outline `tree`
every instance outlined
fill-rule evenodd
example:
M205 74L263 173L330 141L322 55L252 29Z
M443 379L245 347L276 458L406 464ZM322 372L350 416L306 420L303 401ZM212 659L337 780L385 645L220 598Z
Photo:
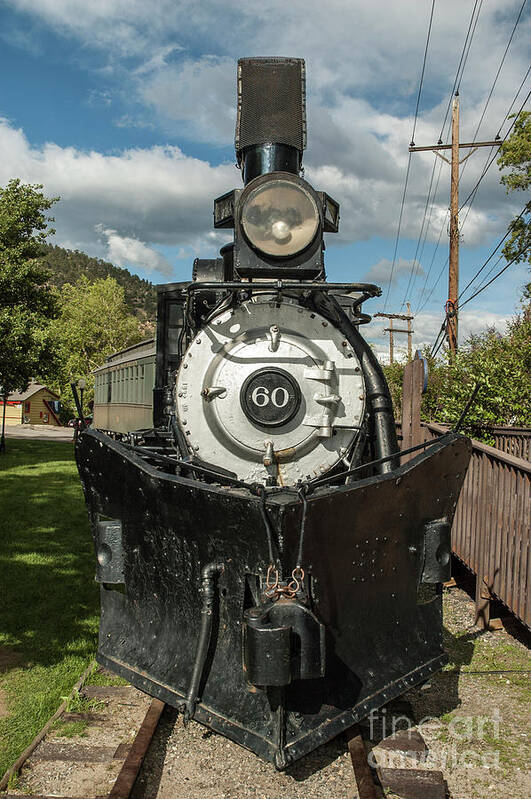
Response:
M514 191L527 191L531 185L531 111L521 111L516 119L512 133L500 147L500 155L497 161L500 169L511 168L510 173L502 175L500 182L506 186L507 193ZM531 200L526 205L522 215L510 223L509 228L511 234L502 252L506 260L523 261L531 261L531 220L529 216L531 212Z
M429 371L428 388L422 399L421 416L424 421L432 421L453 426L457 421L476 384L480 384L480 391L466 418L464 432L492 445L493 439L483 427L500 425L515 426L531 426L531 320L530 305L524 290L522 312L508 323L505 334L501 335L493 329L488 329L478 335L471 335L460 349L454 359L450 359L448 353L439 361L424 353L428 357ZM383 366L391 389L396 418L400 418L402 381L404 364L396 364Z
M144 336L142 325L136 317L129 312L124 295L124 288L118 284L114 278L109 277L91 282L83 275L73 284L63 284L60 297L60 314L52 326L53 338L60 357L59 376L54 386L60 393L65 417L75 413L71 393L70 384L83 377L86 381L85 397L88 403L93 397L94 378L91 371L104 363L106 356L117 350L140 341Z
M54 368L54 352L49 335L49 321L55 317L57 311L56 294L46 285L47 273L39 264L38 259L47 236L55 232L48 224L54 219L44 214L58 198L47 198L42 192L42 185L26 185L15 179L9 182L5 188L0 188L0 389L4 398L15 390L23 391L37 374L49 374ZM4 447L3 426L0 450Z

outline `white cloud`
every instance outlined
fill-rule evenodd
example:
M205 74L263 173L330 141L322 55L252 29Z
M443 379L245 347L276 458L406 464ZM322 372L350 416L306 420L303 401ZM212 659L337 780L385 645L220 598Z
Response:
M104 228L100 225L96 225L96 231L101 233L107 238L107 251L106 258L111 262L121 267L136 266L148 272L154 271L169 277L173 272L173 268L166 258L160 253L154 250L135 238L120 236L116 230Z
M8 5L26 14L34 29L36 20L63 36L77 40L91 70L102 74L132 100L122 113L117 112L117 125L148 127L182 146L123 151L114 156L49 145L33 149L21 133L5 123L0 130L3 157L0 169L2 181L14 175L45 183L47 191L65 198L57 208L59 236L79 247L103 246L94 239L94 225L100 223L123 240L193 249L211 245L211 201L217 194L239 185L239 174L229 165L216 166L185 156L186 141L232 145L236 102L235 59L240 56L278 54L306 57L308 101L308 149L305 155L306 175L316 188L325 190L341 203L341 232L334 240L345 243L376 237L394 239L397 230L419 77L430 7L415 0L388 0L383 11L376 13L373 0L265 0L247 5L228 0L160 0L150 3L140 0L7 0ZM439 136L472 7L461 0L448 0L436 6L415 138L417 144L435 143ZM461 140L472 139L522 0L500 0L483 4L461 84ZM521 209L521 198L506 198L495 164L486 175L461 233L463 245L475 246L503 232L508 219ZM527 68L531 14L523 14L478 136L491 139L498 130ZM418 239L434 157L430 152L413 154L402 223L402 238ZM426 241L435 242L445 224L449 195L449 169L444 163ZM480 176L488 151L480 149L462 166L460 192L463 199Z
M391 276L392 266L392 262L388 259L384 258L372 265L362 280L366 282L373 282L387 285ZM418 260L398 258L395 263L392 278L392 283L395 284L402 275L412 273L417 276L424 274L424 270Z
M212 229L212 199L233 187L235 169L232 165L210 166L207 162L185 156L178 147L158 147L128 150L114 156L50 144L37 148L32 148L22 131L14 128L5 120L0 120L0 150L3 155L0 165L0 185L5 185L12 177L20 177L24 182L44 184L47 195L62 197L54 210L57 243L103 255L103 246L97 231L108 231L107 242L115 258L131 257L131 263L169 273L167 262L146 246L144 242L189 248L194 253L202 242L210 249L221 237L205 239L205 234Z
M139 85L139 94L144 103L156 113L160 123L171 129L176 130L176 123L182 135L221 145L231 144L234 134L236 111L236 97L235 60L231 58L220 58L206 55L199 60L186 59L178 65L166 65L158 70L151 70L150 77Z

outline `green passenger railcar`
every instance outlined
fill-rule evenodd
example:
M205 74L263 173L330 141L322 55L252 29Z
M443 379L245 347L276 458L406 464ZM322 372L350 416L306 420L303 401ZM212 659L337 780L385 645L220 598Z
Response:
M155 343L153 339L148 339L108 356L104 365L95 370L94 416L93 427L112 432L123 433L133 429L145 429L153 427L153 392L155 377Z

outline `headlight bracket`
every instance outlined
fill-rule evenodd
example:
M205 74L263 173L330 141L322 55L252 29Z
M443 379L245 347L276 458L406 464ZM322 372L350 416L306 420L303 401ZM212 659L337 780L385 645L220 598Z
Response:
M244 189L230 192L217 199L214 204L214 227L219 228L234 227L234 271L239 277L248 278L268 277L309 279L324 276L324 251L323 232L337 232L339 217L339 205L324 192L317 192L303 179L291 173L285 172L275 172L262 175L249 182ZM279 181L294 184L313 200L318 214L318 221L315 234L305 248L293 255L271 255L256 247L245 233L242 221L242 212L249 198L261 187L267 187Z

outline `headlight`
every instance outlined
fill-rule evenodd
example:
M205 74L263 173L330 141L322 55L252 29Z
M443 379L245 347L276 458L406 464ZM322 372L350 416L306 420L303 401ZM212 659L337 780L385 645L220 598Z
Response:
M319 224L319 214L315 199L301 186L282 178L263 183L250 193L242 208L241 215L241 223L246 236L252 245L266 254L278 257L290 257L304 250L314 240Z

